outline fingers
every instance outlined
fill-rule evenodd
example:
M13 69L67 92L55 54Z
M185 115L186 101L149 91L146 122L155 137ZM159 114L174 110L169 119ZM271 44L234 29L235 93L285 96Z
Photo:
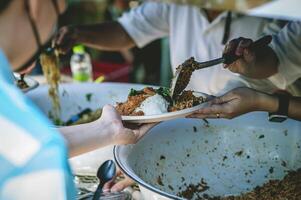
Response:
M188 116L190 117L189 118L205 119L214 119L223 118L227 118L226 115L222 114L224 113L219 114L221 113L213 114L204 114L196 113Z
M245 60L247 63L251 63L255 61L256 57L255 56L255 52L251 51L250 49L246 48L245 50L244 48L243 56Z
M220 96L222 97L217 97L208 102L208 105L221 104L225 102L226 102L226 100L224 96Z
M149 123L151 124L146 124L142 125L139 129L134 131L134 132L136 136L136 142L140 140L149 130L158 124L159 123Z
M231 54L235 52L236 48L239 43L239 39L234 39L232 40L227 44L226 45L223 53L226 54Z
M212 106L202 108L197 111L191 115L187 116L190 118L202 118L200 119L209 118L223 118L225 117L226 107L223 105L210 105Z
M140 136L139 139L141 137L152 128L158 124L159 123L151 123L149 124L145 124L141 126L139 130L140 130Z
M63 42L64 37L67 33L68 32L68 28L66 27L62 27L57 34L54 40L55 44L55 45L60 46Z
M219 105L213 105L209 107L204 107L206 108L201 109L198 111L196 112L198 113L206 115L215 115L216 117L216 114L221 114L225 112L225 109L223 105L217 104Z
M122 135L122 139L120 140L120 144L134 144L138 142L148 131L156 125L159 123L152 123L150 124L145 124L138 126L140 125L134 124L126 124Z
M188 117L191 118L202 118L200 119L209 118L228 118L232 116L229 116L229 108L228 103L232 101L236 98L235 93L231 92L229 92L224 95L220 97L217 97L212 100L208 102L208 106L200 109Z
M115 108L111 105L108 104L104 106L102 112L102 117L111 117L109 118L114 119L121 120L121 116L120 115Z
M116 174L115 178L114 178L110 181L105 183L103 187L103 191L106 192L119 192L130 186L132 186L135 182L133 180L126 176L124 176L122 172L118 169ZM125 178L120 181L116 182L116 177L124 177Z
M239 56L241 56L245 59L239 59L232 63L227 65L228 64L224 64L224 68L228 68L231 72L236 73L244 74L244 72L248 70L244 69L247 67L249 62L253 61L254 57L254 53L253 53L248 49L253 42L251 39L240 37L240 38L232 40L226 45L224 52L224 54L229 54Z
M116 180L112 179L111 181L105 183L103 187L103 192L109 192L113 186L114 185L114 181Z
M188 117L192 118L198 118L202 119L207 118L226 118L226 107L223 105L211 105L213 106L203 108L197 111Z
M72 47L76 42L76 40L74 34L74 28L70 26L66 26L61 28L55 37L54 41L55 47L57 47L61 53L67 53Z
M239 42L235 51L235 54L238 56L242 56L244 52L244 50L248 48L253 42L251 39L243 38L239 41Z
M240 40L239 39L238 37L237 39L235 39L231 40L228 44L226 44L223 54L227 54L231 55L235 54L235 52ZM225 68L227 68L231 65L225 64L222 66Z
M131 179L127 177L125 177L125 179L114 184L111 188L111 192L117 192L121 191L130 186L134 184L135 182Z

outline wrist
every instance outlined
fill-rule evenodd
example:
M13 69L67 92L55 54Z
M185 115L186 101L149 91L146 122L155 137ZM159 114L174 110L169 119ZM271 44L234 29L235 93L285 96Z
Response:
M259 93L259 96L258 107L260 111L265 111L271 113L276 112L278 108L278 103L279 105L278 98L276 96L264 93Z
M112 144L113 142L113 140L112 135L113 137L112 130L112 126L109 125L111 124L104 123L106 122L102 120L102 118L99 119L90 123L90 127L93 131L96 137L97 142L100 143Z

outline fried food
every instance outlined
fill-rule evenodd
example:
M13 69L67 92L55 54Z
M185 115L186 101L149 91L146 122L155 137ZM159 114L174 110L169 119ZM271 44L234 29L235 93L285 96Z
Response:
M190 58L185 61L185 62L178 66L176 70L177 70L176 74L178 74L178 79L177 77L176 83L172 83L176 85L175 86L173 94L173 97L178 97L187 86L189 84L192 74L196 67L196 62L193 57Z
M171 112L185 109L190 108L204 102L206 100L202 97L195 97L197 96L193 95L193 91L183 91L181 95L176 98L175 101L174 105L169 108L170 113Z
M150 87L147 87L140 91L137 91L132 89L130 93L126 102L122 103L117 103L116 110L120 113L118 114L129 116L141 116L145 114L142 111L136 112L135 113L136 108L138 108L145 99L156 94L155 90L154 89Z
M202 97L196 97L193 93L193 91L185 91L179 96L174 100L172 100L169 93L169 89L165 88L162 88L156 89L149 87L147 87L140 91L137 91L132 89L130 93L126 102L121 103L117 103L117 104L116 108L119 113L120 114L124 116L142 116L146 114L142 111L141 111L140 107L144 101L148 98L157 94L162 96L165 100L163 101L168 103L168 105L166 111L166 112L170 112L177 111L192 107L204 102L205 99Z

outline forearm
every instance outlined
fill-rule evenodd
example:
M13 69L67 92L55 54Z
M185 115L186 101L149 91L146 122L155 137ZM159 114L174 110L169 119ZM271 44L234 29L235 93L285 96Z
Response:
M276 96L263 93L260 93L259 97L258 110L272 113L277 111L278 109L278 97L276 97ZM289 102L288 117L298 120L301 120L301 97L291 97Z
M301 120L301 97L292 97L290 100L289 106L289 110L288 115L289 117L297 120Z
M135 46L134 42L121 25L117 22L106 22L104 23L88 25L83 25L75 26L74 29L75 33L76 41L92 48L101 49L99 50L116 51L131 48Z
M256 107L258 108L258 111L264 111L272 113L277 111L278 107L278 98L276 96L269 94L261 92L258 92L257 103Z
M98 121L93 122L85 124L66 127L59 128L60 133L61 133L67 142L68 144L69 152L69 156L71 157L79 155L108 145L112 144L112 139L108 130L110 130L109 127L104 127L105 125Z

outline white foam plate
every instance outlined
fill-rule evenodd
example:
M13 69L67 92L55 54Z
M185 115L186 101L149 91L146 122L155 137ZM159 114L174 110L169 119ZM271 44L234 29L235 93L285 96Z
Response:
M205 102L193 107L185 109L178 111L170 112L158 115L154 115L138 116L122 116L122 120L125 122L134 123L150 123L161 122L179 118L181 118L185 117L206 106L208 101L214 97L203 93L198 92L194 92L194 95L199 96L201 96L205 98Z
M29 87L24 89L20 89L23 90L21 91L25 93L27 92L34 89L39 86L39 83L35 80L29 77L26 77L25 75L24 80L27 84ZM18 79L20 79L20 75L18 73L14 73L14 76Z

